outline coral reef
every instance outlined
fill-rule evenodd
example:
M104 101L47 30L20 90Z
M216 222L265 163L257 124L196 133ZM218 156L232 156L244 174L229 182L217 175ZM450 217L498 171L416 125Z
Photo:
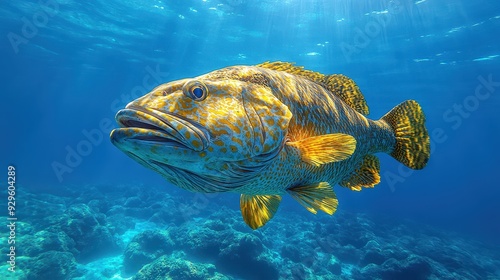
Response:
M165 255L159 258L142 268L133 278L133 280L167 279L205 280L229 280L230 278L216 272L216 268L213 264L195 263L185 259L185 254L181 253L176 253L171 255Z
M128 245L125 250L123 263L125 272L129 273L139 271L143 266L152 262L160 257L169 253L172 251L173 241L170 239L169 232L165 230L146 230L136 235Z
M31 259L28 261L21 262L20 266L26 265L28 268L26 279L30 280L47 279L69 279L76 275L76 262L74 257L72 253L67 252L53 251L48 251L40 254L36 257Z
M111 231L107 226L106 215L102 213L95 212L86 205L84 204L76 204L70 206L61 220L60 227L61 231L66 233L75 243L75 247L79 252L76 259L83 260L88 260L107 254L113 253L117 248L116 241Z
M223 196L201 197L191 194L173 192L169 195L162 187L140 186L81 186L81 189L67 188L59 195L30 192L23 188L17 196L26 204L19 227L16 273L17 279L199 279L412 279L500 279L500 251L498 247L488 246L453 233L410 222L383 220L364 214L356 214L340 211L333 217L322 215L314 216L285 204L278 215L263 228L253 231L244 224L236 205L225 203ZM11 276L3 264L0 279L7 279ZM5 237L0 237L0 242L7 243Z

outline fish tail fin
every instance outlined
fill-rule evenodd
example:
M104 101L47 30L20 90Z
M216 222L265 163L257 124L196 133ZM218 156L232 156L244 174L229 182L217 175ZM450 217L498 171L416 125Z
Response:
M425 124L425 116L420 105L415 100L408 100L398 105L380 119L385 121L393 130L394 135L396 139L396 143L391 154L391 156L408 167L414 169L420 169L424 168L430 157L430 139Z

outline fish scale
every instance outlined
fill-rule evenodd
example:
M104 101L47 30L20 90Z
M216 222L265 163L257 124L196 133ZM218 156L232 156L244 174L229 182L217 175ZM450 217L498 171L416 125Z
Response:
M160 85L148 94L128 104L127 108L116 113L122 128L115 129L110 136L113 144L143 165L154 170L176 185L187 190L201 192L236 192L241 194L240 203L243 219L252 229L257 229L271 220L277 210L283 195L289 194L314 215L319 211L332 215L339 205L333 187L337 184L355 191L373 187L380 182L380 165L376 153L387 153L410 168L422 169L430 157L430 145L423 112L417 102L411 100L401 103L377 121L366 118L369 110L363 95L353 80L341 74L327 75L304 69L287 62L266 62L256 66L232 66L190 79L185 79Z

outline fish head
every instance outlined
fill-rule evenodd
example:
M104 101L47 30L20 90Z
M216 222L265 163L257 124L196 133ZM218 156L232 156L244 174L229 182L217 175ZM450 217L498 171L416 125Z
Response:
M230 191L242 186L254 177L275 159L284 145L289 121L292 115L287 106L275 97L268 86L241 79L217 76L209 74L192 79L185 79L160 85L144 96L133 101L117 113L116 119L120 127L112 131L110 137L113 144L139 163L158 172L175 185L188 190L202 192L215 192Z

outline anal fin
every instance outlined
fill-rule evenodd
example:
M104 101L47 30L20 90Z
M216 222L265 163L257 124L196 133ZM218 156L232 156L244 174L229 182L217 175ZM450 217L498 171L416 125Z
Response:
M354 137L346 134L336 133L310 137L298 141L286 143L288 145L296 148L299 150L302 160L313 165L318 166L325 164L344 160L350 157L354 153L356 146L356 141Z
M373 155L366 155L363 159L363 161L360 166L354 172L349 178L339 183L339 185L343 186L355 191L360 191L363 187L367 188L371 188L380 182L380 165L379 161L377 157Z
M331 215L336 211L338 205L338 201L334 192L332 188L329 183L325 182L321 182L319 183L310 185L293 187L288 189L287 192L296 200L309 211L314 214L319 210Z
M240 206L242 215L244 220L246 224L254 230L264 225L273 217L277 210L279 206L281 199L281 195L251 195L241 194L240 199Z

